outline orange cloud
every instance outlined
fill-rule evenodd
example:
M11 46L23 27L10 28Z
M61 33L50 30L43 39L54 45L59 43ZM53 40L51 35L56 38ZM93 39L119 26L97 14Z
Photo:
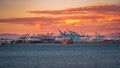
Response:
M58 16L59 18L58 19L63 21L61 22L69 23L67 22L71 23L71 24L76 22L76 20L79 20L79 22L111 22L117 20L119 20L120 18L120 11L119 13L120 9L119 10L120 6L120 5L112 5L108 4L110 5L106 4L94 4L96 5L84 6L86 7L71 8L63 10L44 10L30 11L26 11L30 13L41 14L49 14L53 16ZM61 15L65 15L60 17L59 16Z
M4 19L0 19L0 23L10 23L19 24L23 24L27 26L30 25L28 26L32 26L34 25L37 29L41 29L42 32L43 28L46 32L54 31L54 29L52 28L58 27L61 28L72 28L76 30L78 29L78 30L91 31L91 32L94 31L109 31L107 30L115 31L119 31L120 27L115 27L118 25L115 23L119 23L120 21L120 8L119 10L120 6L118 5L112 5L100 4L96 4L98 5L84 6L86 7L71 8L63 10L51 10L35 11L26 11L30 13L41 14L47 14L49 15L44 15L40 17L36 17L20 18L14 18ZM53 29L52 31L51 29L52 29ZM50 15L52 16L49 16Z

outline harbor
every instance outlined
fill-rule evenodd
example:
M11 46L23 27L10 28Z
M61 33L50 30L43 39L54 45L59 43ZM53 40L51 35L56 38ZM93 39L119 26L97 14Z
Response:
M59 29L58 28L59 34L60 35L56 35L52 33L42 34L34 34L32 35L28 33L26 34L24 34L15 39L11 39L6 37L7 38L1 38L0 41L1 45L4 44L22 44L20 43L27 44L35 44L33 43L38 44L120 44L120 34L107 36L100 34L102 33L97 32L96 31L94 36L89 35L84 32L76 33L78 32L72 31L67 29L66 31L62 31Z

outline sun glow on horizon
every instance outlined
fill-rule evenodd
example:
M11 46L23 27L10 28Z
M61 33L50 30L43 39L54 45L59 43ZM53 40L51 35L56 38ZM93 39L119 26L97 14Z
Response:
M70 24L79 23L81 21L79 19L75 19L71 20L73 19L67 19L69 20L65 20L66 24Z
M36 29L40 29L40 24L35 24Z

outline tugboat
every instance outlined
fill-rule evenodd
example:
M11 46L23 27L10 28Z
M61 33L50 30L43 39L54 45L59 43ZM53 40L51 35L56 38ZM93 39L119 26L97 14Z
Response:
M62 44L72 44L72 42L73 44L72 39L68 38L64 38L63 40L62 38Z

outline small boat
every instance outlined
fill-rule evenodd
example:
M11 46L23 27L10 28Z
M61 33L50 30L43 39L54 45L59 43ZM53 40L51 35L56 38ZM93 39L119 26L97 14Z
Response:
M73 44L72 39L68 38L64 38L63 40L62 38L62 44L72 44L72 42Z

